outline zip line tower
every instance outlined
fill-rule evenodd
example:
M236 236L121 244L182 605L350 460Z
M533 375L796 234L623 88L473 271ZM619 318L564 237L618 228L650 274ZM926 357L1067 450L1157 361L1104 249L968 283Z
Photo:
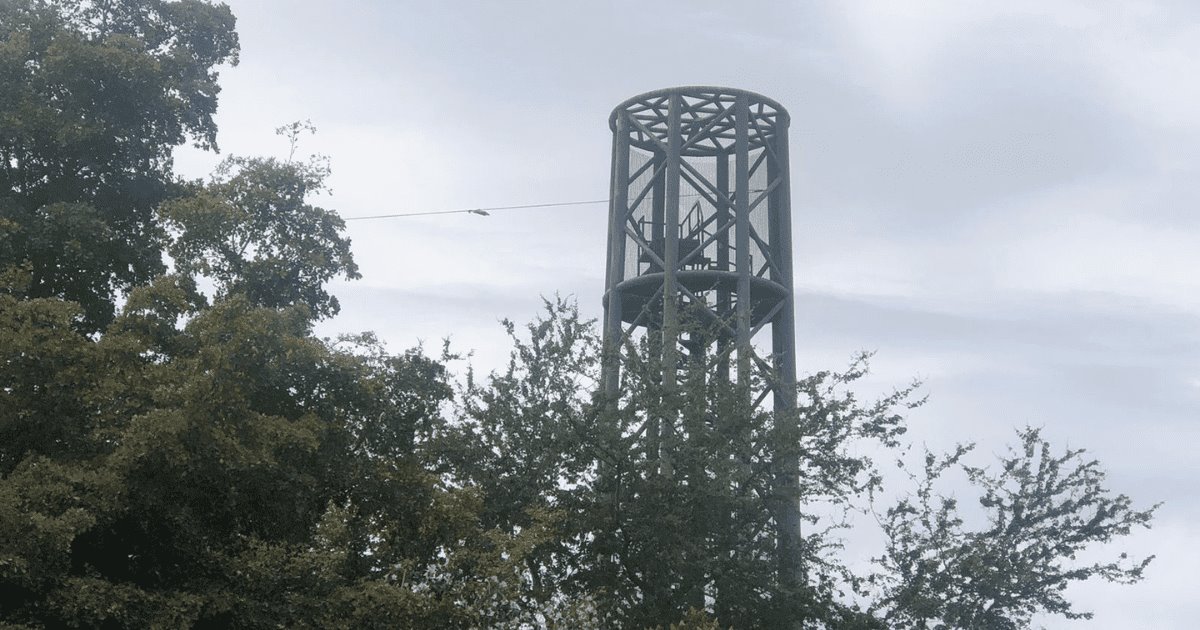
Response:
M614 135L608 235L604 333L611 355L604 368L604 385L610 396L619 393L620 365L617 355L635 335L650 334L661 348L663 365L687 370L689 356L711 355L712 377L749 385L753 375L761 376L761 386L751 394L756 408L772 395L775 409L793 407L796 375L787 130L790 118L784 108L766 97L746 91L711 87L685 87L650 92L627 100L615 109L609 120ZM680 372L664 368L663 383L678 381ZM770 336L769 351L756 350L756 340Z
M794 422L796 372L788 147L789 113L776 102L753 92L716 87L681 87L644 93L619 104L610 117L613 141L604 320L605 358L601 375L607 399L615 402L621 394L621 370L640 340L661 363L660 381L666 390L696 379L740 386L754 408L763 408L769 400L778 422ZM798 462L787 445L779 444L783 474L775 480L774 502L781 578L794 583L800 579L799 546ZM646 432L669 471L671 418Z

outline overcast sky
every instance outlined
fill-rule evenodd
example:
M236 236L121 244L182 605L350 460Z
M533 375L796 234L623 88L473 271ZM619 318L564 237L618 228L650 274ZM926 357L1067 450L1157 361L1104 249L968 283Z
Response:
M1200 424L1200 22L1200 3L1017 0L921 2L345 2L233 0L242 44L242 64L223 73L219 141L225 154L287 154L273 127L310 118L320 130L299 148L331 157L333 195L321 202L345 216L600 199L607 195L611 138L606 119L614 106L632 95L667 86L705 84L751 89L775 99L790 111L798 349L801 372L842 366L858 349L877 350L869 388L881 389L922 377L931 401L911 416L913 439L937 448L975 439L983 456L1002 451L1015 425L1038 424L1055 444L1084 447L1108 466L1110 486L1144 506L1165 500L1154 526L1113 548L1158 555L1143 583L1132 587L1091 585L1071 590L1073 599L1097 614L1094 622L1047 621L1048 628L1193 628L1200 614L1195 575L1200 562ZM456 347L476 350L476 364L494 368L506 353L499 317L525 321L537 313L541 294L574 294L584 314L599 316L603 277L606 206L599 204L348 223L363 280L335 287L344 312L321 328L323 334L375 329L395 351L452 334ZM218 158L188 150L177 157L181 172L202 176Z

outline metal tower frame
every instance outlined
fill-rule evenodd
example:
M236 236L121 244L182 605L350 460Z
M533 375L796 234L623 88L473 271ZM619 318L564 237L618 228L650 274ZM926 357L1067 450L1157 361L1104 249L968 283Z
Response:
M667 390L677 387L678 377L713 379L739 387L755 410L772 397L780 471L775 480L772 501L777 528L777 561L781 583L794 590L802 585L798 455L790 440L796 439L796 372L787 111L772 99L747 91L714 87L679 87L641 94L620 104L610 116L613 144L605 297L603 385L607 400L614 406L621 396L621 365L638 354L634 338L644 337L651 354L661 361L661 382ZM645 438L665 474L670 475L673 419L652 419ZM769 330L770 346L755 342Z
M789 176L787 138L789 115L777 102L749 91L711 87L681 87L650 92L627 100L614 110L609 121L614 134L605 305L605 339L611 355L604 368L604 387L612 398L620 392L620 355L632 337L642 331L660 337L663 366L682 365L684 353L700 352L715 344L716 371L727 372L730 360L736 368L733 379L726 372L713 375L748 385L757 371L763 386L753 393L755 408L773 394L775 409L793 408L796 376ZM681 339L685 312L716 332L703 339ZM769 360L756 350L755 341L769 325L771 338ZM678 378L675 370L664 369L663 382L669 386Z

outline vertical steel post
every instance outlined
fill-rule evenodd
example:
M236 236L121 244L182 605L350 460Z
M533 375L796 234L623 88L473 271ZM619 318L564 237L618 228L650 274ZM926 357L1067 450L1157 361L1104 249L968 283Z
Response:
M717 228L722 230L717 234L717 250L716 269L727 270L730 266L729 249L730 245L728 229L723 229L729 221L730 213L729 195L730 191L729 178L729 152L722 151L716 155L716 180L718 205L715 210ZM728 335L719 335L717 339L717 353L720 359L716 368L718 377L722 383L728 384L730 380L730 362L726 351L729 344ZM732 308L731 292L726 285L719 285L717 291L717 315L724 320L723 324L729 324L728 318Z
M800 503L798 442L800 438L796 408L796 375L794 297L788 142L788 119L782 112L777 118L773 144L775 159L771 169L780 182L771 194L772 248L780 276L777 280L786 290L782 307L772 321L772 348L777 382L773 392L777 428L776 447L780 455L780 470L775 484L778 497L779 525L778 558L781 583L796 591L804 584Z
M771 227L771 242L772 256L776 263L779 276L776 280L786 290L782 307L772 320L772 347L777 379L782 384L795 383L796 375L793 266L788 147L788 119L780 113L772 143L776 159L769 163L771 175L770 180L780 179L767 202ZM796 402L796 393L793 387L775 387L774 400L777 409L794 409Z
M603 332L603 384L605 397L613 405L618 398L620 378L620 346L622 342L622 318L623 308L621 292L615 289L624 278L626 233L625 228L628 218L629 141L625 114L617 116L614 135L610 194L608 262L606 291L605 324Z
M679 291L676 285L678 265L681 144L680 124L683 104L682 98L678 93L669 96L668 131L665 180L665 206L664 227L665 233L663 290L662 379L664 391L669 396L674 395L678 376L679 302ZM673 454L675 421L674 415L670 414L661 418L662 448L660 452L661 472L668 477L673 474L671 458Z
M749 160L749 107L747 94L739 94L736 99L735 110L735 150L736 154L735 167L735 217L736 221L735 236L737 281L736 332L735 350L737 355L737 375L739 387L747 388L750 383L750 355L751 310L752 302L750 279L753 274L750 257Z

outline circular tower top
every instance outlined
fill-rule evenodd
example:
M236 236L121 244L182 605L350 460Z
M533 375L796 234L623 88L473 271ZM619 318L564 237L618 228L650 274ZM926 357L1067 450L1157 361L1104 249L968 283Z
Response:
M750 149L759 148L767 144L779 128L786 128L790 121L787 111L774 100L756 93L740 89L706 86L685 86L652 91L628 99L613 110L609 120L610 128L616 133L618 117L623 115L628 123L626 127L631 145L640 149L653 152L665 142L669 133L670 100L674 96L680 97L683 106L680 115L680 129L683 134L683 155L697 157L724 154L732 150L736 137L734 117L721 115L733 110L739 98L747 100L750 116L747 142Z

